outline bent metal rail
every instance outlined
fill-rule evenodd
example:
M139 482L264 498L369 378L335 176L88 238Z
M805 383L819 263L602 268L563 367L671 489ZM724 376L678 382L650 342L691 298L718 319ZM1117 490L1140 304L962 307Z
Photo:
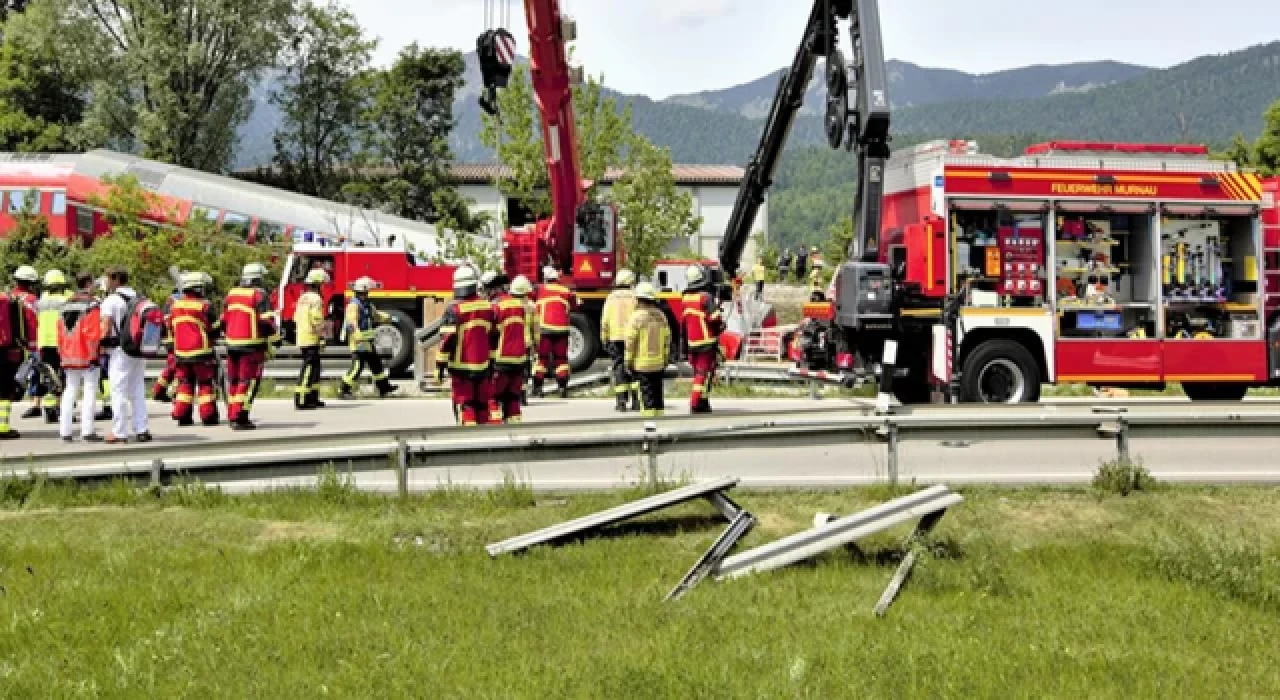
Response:
M118 478L138 479L161 483L176 475L212 483L313 476L325 465L339 465L343 471L395 471L405 491L410 468L437 469L494 464L636 457L648 459L652 476L657 455L692 453L745 447L828 446L880 443L886 445L890 481L897 481L897 446L905 442L1028 440L1107 440L1115 442L1117 456L1127 458L1129 439L1151 437L1174 439L1275 436L1280 425L1280 412L1259 407L1248 409L1237 407L1188 407L1177 411L1163 406L1141 411L1092 407L1034 412L977 408L880 416L860 408L820 409L752 414L675 417L646 423L633 418L470 428L447 427L416 430L385 430L314 438L269 438L202 446L151 446L120 451L98 451L1 461L0 471L21 473L33 468L47 478L94 482Z

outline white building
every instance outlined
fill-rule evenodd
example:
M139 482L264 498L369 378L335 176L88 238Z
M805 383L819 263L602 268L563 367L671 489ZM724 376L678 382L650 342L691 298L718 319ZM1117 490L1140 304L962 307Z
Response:
M707 258L716 258L744 173L741 167L720 165L673 165L673 172L677 186L692 196L695 216L702 216L701 229L687 244ZM474 202L473 211L490 213L495 222L495 235L504 221L522 222L523 213L516 202L509 201L493 183L509 173L506 166L491 164L458 164L451 166L452 176L461 194ZM753 239L743 252L742 269L749 270L756 254L754 235L761 232L768 241L768 194L759 209L753 229ZM600 187L605 193L622 173L612 170L601 179ZM685 242L677 242L672 251L679 249Z

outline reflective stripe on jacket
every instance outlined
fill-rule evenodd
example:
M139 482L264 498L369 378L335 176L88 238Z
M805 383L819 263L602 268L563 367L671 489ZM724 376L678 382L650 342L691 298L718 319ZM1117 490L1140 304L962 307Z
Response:
M451 302L444 315L440 330L441 340L438 353L438 361L446 363L451 373L473 376L486 374L492 368L493 350L498 338L493 303L476 295Z
M568 333L571 327L570 314L576 307L576 297L570 289L559 284L549 283L540 286L537 291L536 300L539 312L539 325L542 333L550 335L562 335Z
M522 367L528 358L530 350L528 342L529 333L527 327L526 307L523 300L502 293L495 301L495 322L497 326L498 338L494 352L494 359L497 364L515 367Z
M720 330L720 312L711 295L705 292L685 294L682 299L683 307L682 325L686 344L690 350L703 350L715 346Z
M70 296L70 292L45 292L36 303L37 321L38 331L37 346L42 349L58 347L58 323L63 308Z
M325 320L324 309L324 302L320 294L310 291L303 294L298 300L295 308L294 317L297 345L301 347L316 347L321 345L321 338Z
M219 323L229 347L240 349L263 349L276 335L274 322L268 294L263 289L244 287L232 289L226 297Z
M665 315L655 307L645 305L638 308L632 316L626 332L624 348L624 362L627 368L636 372L657 372L665 369L670 351L671 334Z
M213 341L215 318L212 304L207 299L185 295L172 304L167 324L174 341L174 354L178 359L188 361L198 361L214 359Z

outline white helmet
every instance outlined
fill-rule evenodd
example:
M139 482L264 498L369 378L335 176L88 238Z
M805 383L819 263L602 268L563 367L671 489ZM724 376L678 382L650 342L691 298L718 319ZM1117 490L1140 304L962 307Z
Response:
M697 287L706 281L706 275L703 269L700 265L691 265L686 268L686 278L689 287Z
M247 264L242 268L241 278L247 280L260 280L266 278L267 270L264 264L254 262Z
M635 295L637 299L650 301L652 302L656 301L656 291L653 285L648 282L640 282L635 289Z
M200 272L186 272L181 275L180 280L180 287L182 291L189 291L198 290L204 287L205 283L205 275Z
M373 282L368 276L357 279L353 284L351 289L358 293L368 293L373 286Z
M619 287L632 287L635 283L635 275L633 271L624 268L617 273L616 284Z
M453 276L453 289L474 286L478 283L475 271L470 265L463 265L456 269Z
M518 275L513 281L510 290L513 295L518 296L525 296L532 293L533 289L529 279L523 275Z
M22 265L13 274L13 278L18 281L32 283L36 283L40 281L39 275L36 269L29 265Z
M553 281L559 279L559 272L552 266L546 266L543 270L543 278L547 281Z
M498 277L498 273L494 271L487 271L480 277L480 284L486 288L492 288Z
M316 267L308 272L305 280L306 284L319 285L325 284L330 280L325 270Z

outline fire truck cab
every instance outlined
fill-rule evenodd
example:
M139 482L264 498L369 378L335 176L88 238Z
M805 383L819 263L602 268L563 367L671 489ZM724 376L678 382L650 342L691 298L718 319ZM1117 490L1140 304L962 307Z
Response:
M1231 163L1211 159L1204 146L1075 142L1035 144L1019 157L1001 158L981 153L973 141L934 141L895 153L886 168L881 254L901 292L889 333L901 339L896 365L903 371L896 394L921 401L932 385L953 383L962 401L993 402L1037 401L1041 383L1082 383L1095 386L1158 387L1178 381L1192 400L1241 399L1248 389L1280 380L1280 277L1280 233L1263 233L1264 216L1275 218L1274 190L1264 203L1263 181ZM940 322L948 311L954 312L954 323Z

